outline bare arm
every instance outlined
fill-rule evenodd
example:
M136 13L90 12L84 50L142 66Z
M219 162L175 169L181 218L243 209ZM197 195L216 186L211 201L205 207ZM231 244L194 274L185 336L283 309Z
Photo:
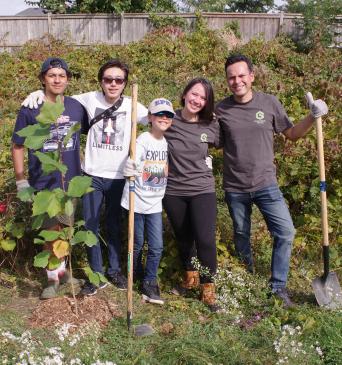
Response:
M310 114L307 116L298 123L292 127L287 129L282 132L286 137L292 141L296 141L300 138L306 135L308 131L312 128L314 121L314 117Z
M22 145L13 144L12 147L12 156L16 182L17 181L23 180L25 179L24 168L24 161L25 147Z

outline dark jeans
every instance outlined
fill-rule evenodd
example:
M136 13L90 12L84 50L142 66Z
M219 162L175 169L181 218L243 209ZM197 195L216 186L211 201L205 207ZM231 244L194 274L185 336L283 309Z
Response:
M108 276L120 271L121 236L121 199L123 188L125 183L125 179L110 179L92 176L92 186L95 190L83 196L83 212L86 229L91 231L98 236L100 216L102 203L105 202L105 217L108 239L107 243L108 251ZM88 261L91 268L94 272L103 273L103 264L101 246L98 240L96 245L87 248Z
M153 281L157 280L157 273L163 249L162 214L163 213L144 214L134 213L134 252L133 259L134 273L135 275L144 279L144 281ZM143 269L142 260L142 254L144 242L144 233L146 230L147 242L148 246L145 269Z
M269 231L273 238L273 247L271 265L271 275L270 284L273 289L281 288L286 286L287 277L289 269L289 263L293 239L295 234L295 230L288 208L281 192L277 185L273 185L254 192L246 193L226 192L225 197L231 217L233 221L234 231L234 241L237 253L248 266L253 266L250 237L252 205L255 204L262 214L266 222Z
M216 197L215 193L208 193L194 196L178 196L166 195L163 200L163 204L177 239L182 263L185 270L190 271L195 270L191 262L193 257L197 257L202 266L208 268L211 275L215 275L217 267L216 246L216 237L215 235L217 210L216 205ZM201 283L212 282L211 276L200 276Z

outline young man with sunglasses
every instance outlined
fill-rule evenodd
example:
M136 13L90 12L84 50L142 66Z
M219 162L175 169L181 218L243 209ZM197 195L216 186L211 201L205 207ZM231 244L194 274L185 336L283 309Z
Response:
M127 65L119 60L112 59L100 67L98 74L98 80L102 91L94 91L72 96L84 106L87 111L90 122L90 127L87 137L83 170L85 174L93 178L92 186L95 190L83 197L83 211L86 228L98 235L102 203L105 203L105 211L106 231L108 238L106 245L108 249L108 264L107 277L116 287L123 290L127 288L127 280L121 272L120 262L121 248L121 198L125 182L123 170L128 157L131 132L131 98L122 95L128 80L129 70ZM93 272L103 273L103 264L101 246L99 242L94 246L86 249L90 266ZM84 295L96 295L97 289L105 287L107 283L101 283L98 287L87 281L80 293ZM147 123L147 110L142 104L138 103L137 111L138 121ZM28 105L33 106L41 101L41 93L37 92L23 102Z

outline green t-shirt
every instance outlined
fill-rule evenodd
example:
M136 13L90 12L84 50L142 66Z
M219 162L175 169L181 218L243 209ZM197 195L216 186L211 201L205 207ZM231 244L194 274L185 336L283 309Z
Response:
M252 100L244 104L240 104L235 101L232 96L226 98L217 104L216 109L216 114L220 124L221 130L221 135L224 151L224 162L223 185L224 190L230 192L252 192L277 183L276 174L276 168L274 162L274 149L273 145L274 133L280 133L293 126L279 100L274 96L260 92L253 92L253 96Z

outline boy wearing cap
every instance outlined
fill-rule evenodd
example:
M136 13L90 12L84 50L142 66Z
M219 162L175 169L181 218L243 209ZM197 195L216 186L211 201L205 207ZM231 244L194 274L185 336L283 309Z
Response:
M79 151L80 147L80 131L73 134L66 146L62 147L61 157L63 162L68 168L63 183L61 174L58 170L46 175L43 174L40 161L34 154L34 150L28 149L28 180L25 176L24 161L25 148L24 145L25 138L18 136L17 132L26 127L37 123L36 118L40 112L40 107L37 109L30 109L22 106L18 114L12 138L12 153L16 184L18 192L26 188L31 186L38 191L46 189L51 190L58 188L66 188L70 180L75 176L80 175L81 171ZM45 102L56 103L57 96L61 97L65 110L55 123L51 125L50 132L50 138L46 140L40 152L55 152L58 148L58 143L68 132L71 127L80 122L83 132L88 124L87 113L79 102L69 97L63 95L66 88L71 77L71 74L65 61L59 58L47 58L42 65L39 77L44 89ZM41 295L41 299L47 299L55 297L60 283L67 280L65 260L63 257L58 268L54 270L47 270L48 285L43 291ZM64 225L70 225L68 217L62 215L52 218L47 218L43 224L43 228L49 230L58 230L62 229ZM52 251L52 242L45 245L45 249Z
M153 100L149 106L148 111L148 118L151 125L150 131L142 133L137 139L136 144L136 161L128 159L124 169L125 177L136 176L135 185L134 230L134 241L133 264L134 276L143 280L142 285L142 296L145 301L156 304L164 304L163 300L160 296L160 292L157 280L157 272L163 249L162 224L162 200L164 196L166 188L168 171L168 161L167 157L168 151L167 143L164 137L164 133L171 125L174 112L171 102L163 98L158 98ZM121 203L122 207L129 210L129 181L127 180L125 185ZM145 269L142 264L142 256L144 241L144 233L146 231L148 246Z

